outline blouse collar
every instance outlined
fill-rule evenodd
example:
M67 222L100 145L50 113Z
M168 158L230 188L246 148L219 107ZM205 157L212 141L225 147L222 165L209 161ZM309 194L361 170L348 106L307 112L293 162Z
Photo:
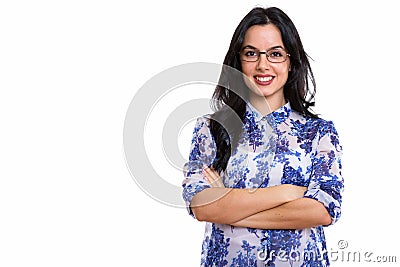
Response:
M254 122L267 121L273 125L277 125L281 123L286 120L289 116L291 112L291 107L289 102L282 106L276 110L264 116L254 107L249 103L251 102L247 102L246 109L247 112L254 117Z

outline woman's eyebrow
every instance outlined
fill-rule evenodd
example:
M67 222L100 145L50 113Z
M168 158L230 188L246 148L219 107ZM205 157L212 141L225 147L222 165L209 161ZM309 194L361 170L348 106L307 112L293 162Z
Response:
M241 49L246 49L247 48L252 49L259 50L259 49L255 47L250 45L247 45L245 46Z
M278 49L282 49L285 50L285 48L280 45L276 45L278 46L274 46L266 50ZM241 49L246 49L246 48L259 50L259 49L251 45L247 45L245 46Z
M272 47L267 50L277 49L281 49L285 50L285 48L283 46L279 45Z

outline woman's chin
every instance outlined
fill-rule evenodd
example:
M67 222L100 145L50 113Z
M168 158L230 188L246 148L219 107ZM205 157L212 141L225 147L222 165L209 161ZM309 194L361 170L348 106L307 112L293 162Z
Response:
M269 90L261 89L257 88L257 90L251 90L251 94L255 96L253 97L271 97L269 96L274 95L272 94L274 93Z

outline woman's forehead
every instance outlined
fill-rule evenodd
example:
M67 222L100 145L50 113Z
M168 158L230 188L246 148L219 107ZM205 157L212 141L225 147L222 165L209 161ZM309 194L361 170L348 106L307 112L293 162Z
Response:
M271 24L265 25L255 25L250 27L246 32L244 40L242 46L250 46L254 47L258 49L268 49L275 46L280 46L284 47L280 31L275 25Z

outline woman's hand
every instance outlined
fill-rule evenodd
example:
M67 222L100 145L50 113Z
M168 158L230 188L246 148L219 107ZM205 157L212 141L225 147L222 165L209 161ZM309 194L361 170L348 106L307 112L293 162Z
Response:
M222 180L222 179L218 173L218 172L211 168L205 167L202 172L206 181L213 187L220 187L224 188L225 186Z
M207 167L205 167L202 172L206 181L213 187L220 187L224 188L225 186L218 172L211 168ZM302 198L304 194L307 189L307 187L297 186L289 184L285 184L281 185L278 185L278 187L286 188L284 190L284 192L286 192L289 199L289 201L296 200L294 199Z
M190 207L198 220L222 224L230 224L240 226L250 223L245 218L251 219L251 224L258 223L259 217L249 217L258 214L267 210L272 209L281 205L303 197L306 187L297 186L289 184L285 184L263 188L226 188L218 172L211 168L205 166L202 172L204 180L212 186L201 191L194 196L191 202ZM301 213L301 210L296 210L296 212ZM274 214L279 217L279 213Z

